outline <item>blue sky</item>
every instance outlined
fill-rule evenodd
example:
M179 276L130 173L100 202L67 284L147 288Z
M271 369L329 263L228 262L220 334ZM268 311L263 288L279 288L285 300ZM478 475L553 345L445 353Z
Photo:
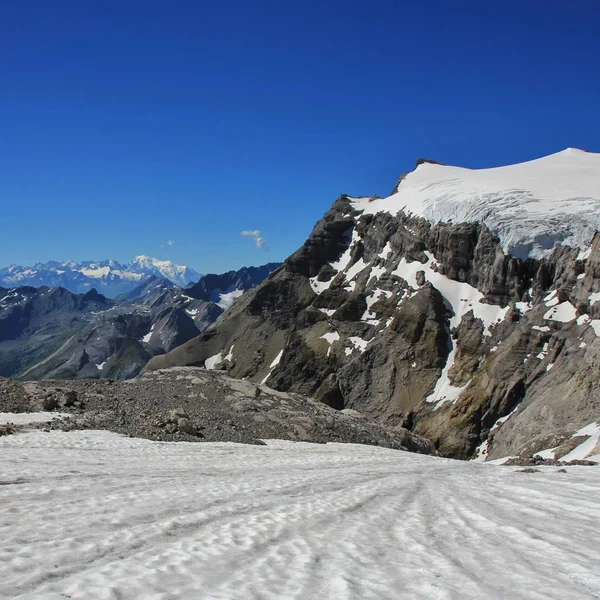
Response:
M0 266L50 260L111 258L126 261L141 253L185 263L205 273L283 259L302 243L315 223L340 193L387 195L400 173L411 169L417 156L472 168L523 161L572 146L600 152L599 0L441 1L250 2L24 1L9 0L0 4ZM261 250L241 230L260 230L265 243Z

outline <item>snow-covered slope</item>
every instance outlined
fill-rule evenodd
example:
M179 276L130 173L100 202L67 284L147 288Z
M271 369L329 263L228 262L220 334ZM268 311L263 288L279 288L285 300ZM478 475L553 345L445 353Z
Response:
M184 287L199 279L200 275L187 266L177 265L169 261L162 261L146 256L138 256L131 263L123 264L113 260L75 262L71 261L39 263L30 267L23 267L15 265L0 269L0 285L7 287L32 286L62 287L74 293L84 293L95 287L110 298L128 292L140 284L143 279L150 276L163 276L177 285Z
M600 597L600 547L598 540L600 469L592 467L568 467L565 474L552 467L541 467L538 473L523 473L519 468L460 462L367 446L271 442L266 446L207 443L156 443L100 431L38 432L0 437L0 523L3 531L0 555L0 597L31 600L96 599L156 600L161 599L283 600L317 598L344 600L402 599L587 600Z
M133 269L137 268L144 273L164 277L177 285L181 287L185 287L192 283L197 282L200 277L198 273L189 267L175 264L170 261L161 260L143 255L135 257L129 267Z
M600 154L570 148L561 152L525 163L495 168L475 170L424 162L401 179L394 195L383 199L360 198L352 202L355 208L368 215L383 211L395 214L401 210L434 222L482 222L495 234L499 236L505 251L518 258L539 258L559 244L587 249L595 232L600 229Z

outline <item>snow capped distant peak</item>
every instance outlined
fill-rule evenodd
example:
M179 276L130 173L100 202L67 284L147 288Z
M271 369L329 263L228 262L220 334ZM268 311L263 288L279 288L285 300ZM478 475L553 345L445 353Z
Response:
M401 211L424 218L432 222L481 222L500 238L505 252L520 258L539 258L549 253L556 245L567 245L584 249L588 247L596 231L600 230L600 154L572 148L568 148L560 152L519 164L483 169L471 169L420 161L416 169L401 179L394 194L387 198L364 198L352 200L353 206L365 214L388 212L395 214Z
M35 287L44 286L65 288L75 293L85 292L95 286L106 296L115 297L134 288L144 279L151 276L164 277L179 286L184 287L199 280L200 275L188 267L142 255L125 265L110 259L96 261L83 261L79 263L69 260L60 262L52 261L37 264L33 267L24 267L13 265L7 268L0 268L0 285L11 287L27 285Z
M196 271L184 265L179 265L167 260L161 260L145 255L140 255L135 257L131 264L143 269L149 274L163 276L179 286L184 287L199 280L200 276Z
M146 255L138 255L133 259L132 264L152 264L152 263L157 260L153 258Z

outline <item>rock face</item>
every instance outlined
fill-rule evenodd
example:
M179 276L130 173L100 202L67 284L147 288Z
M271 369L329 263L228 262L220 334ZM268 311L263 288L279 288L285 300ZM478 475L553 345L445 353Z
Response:
M436 454L432 442L399 427L387 428L353 411L337 411L298 394L277 392L268 387L229 378L225 373L195 368L177 368L151 372L131 381L96 380L20 382L0 379L0 412L26 412L42 410L60 410L61 417L44 427L66 429L106 429L127 435L165 441L225 441L260 444L262 439L279 439L320 443L341 442L375 445L428 454Z
M0 296L0 375L36 379L110 378L125 379L136 376L152 356L167 352L199 335L224 312L224 308L209 299L193 297L164 277L152 276L116 301L108 300L94 290L82 295L74 294L62 288L19 288L8 290ZM227 293L230 304L249 286L268 274L277 265L267 265L253 270L243 269L237 279L227 274L231 285L244 286ZM201 278L204 289L217 293L218 289L213 288ZM218 280L220 276L207 276Z
M270 263L257 267L244 267L237 271L232 271L222 274L206 274L195 284L188 288L186 292L189 296L201 300L210 301L225 309L229 308L235 299L240 296L242 292L259 284L274 271L283 265L280 263Z
M69 340L74 333L85 326L93 314L109 310L113 307L114 303L93 290L85 294L74 294L62 288L44 288L20 287L0 293L0 376L10 376L26 370L31 366L45 359Z
M564 445L575 432L600 420L600 236L596 235L587 248L573 248L556 243L558 225L551 222L552 242L540 239L538 226L531 247L541 252L542 258L517 258L505 252L501 239L482 222L435 222L401 210L389 210L388 199L339 197L314 229L305 244L285 261L285 266L243 297L209 330L165 355L152 358L149 369L188 364L226 370L231 376L266 383L274 389L310 395L334 408L356 410L387 426L404 426L432 440L443 455L461 458L527 455ZM501 234L516 240L506 222L494 214L490 222L502 221ZM518 229L519 253L529 246L522 227ZM400 178L397 193L412 181L409 176ZM506 202L498 200L499 191L490 210L499 205L505 210ZM570 230L570 237L587 235L589 227L582 233ZM417 166L417 170L433 166L428 162ZM600 169L596 179L600 199Z

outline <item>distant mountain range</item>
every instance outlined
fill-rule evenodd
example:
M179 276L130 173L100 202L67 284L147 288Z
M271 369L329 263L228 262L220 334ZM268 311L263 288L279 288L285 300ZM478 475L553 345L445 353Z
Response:
M22 286L8 289L0 285L0 377L24 377L28 379L44 379L103 378L122 379L136 376L151 357L171 350L197 336L213 323L244 291L258 284L281 264L273 263L260 267L250 267L220 275L205 275L192 289L183 289L164 276L150 275L137 282L134 288L114 299L109 299L93 289L84 294L72 292L61 287L42 287Z
M38 263L28 267L14 265L0 269L0 286L11 288L22 286L39 287L45 286L52 288L61 287L75 294L85 293L94 288L107 297L115 298L136 288L144 279L152 276L163 277L179 287L185 287L198 281L201 275L189 267L141 255L129 263L123 264L113 260L75 262L71 261Z

